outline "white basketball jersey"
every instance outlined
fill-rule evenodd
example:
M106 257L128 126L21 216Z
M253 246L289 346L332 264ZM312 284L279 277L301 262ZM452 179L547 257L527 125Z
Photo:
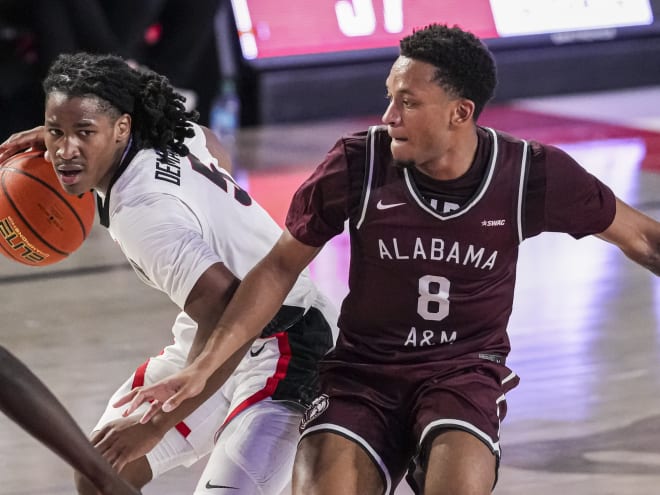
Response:
M203 131L195 124L195 137L185 140L190 152L186 157L159 156L153 149L139 150L127 165L122 165L106 196L99 195L104 204L99 215L143 282L164 292L182 309L191 290L203 272L216 262L221 262L241 281L250 269L267 254L281 234L281 229L260 205L236 184L228 172L220 168L207 148ZM309 308L318 296L306 270L300 277L285 301L287 305ZM182 324L185 335L175 335L179 345L184 338L188 348L192 341L195 329Z

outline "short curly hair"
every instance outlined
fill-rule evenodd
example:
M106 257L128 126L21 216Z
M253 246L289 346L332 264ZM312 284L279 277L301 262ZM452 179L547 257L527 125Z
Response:
M123 58L113 55L98 55L81 52L73 54L62 54L52 64L42 85L47 98L51 92L60 92L70 97L96 97L101 100L101 110L118 116L124 113L130 114L132 118L132 132L135 145L140 148L152 148L165 155L172 151L184 157L188 152L183 140L194 135L191 123L199 118L197 112L186 112L184 103L186 99L175 91L165 76L146 69L135 69L129 66Z
M471 33L463 30L457 26L450 27L443 24L431 24L400 40L400 55L428 63L436 67L435 79L442 88L452 95L473 101L475 105L474 118L477 119L487 102L493 97L497 81L495 61L490 51L482 41Z

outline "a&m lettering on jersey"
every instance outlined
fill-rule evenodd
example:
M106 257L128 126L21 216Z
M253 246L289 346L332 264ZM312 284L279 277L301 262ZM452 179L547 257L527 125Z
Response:
M27 240L16 226L11 217L6 217L0 220L0 236L6 243L10 249L19 252L20 257L28 262L35 263L39 263L48 257L48 255L40 251L28 242Z
M432 238L428 240L417 237L412 245L399 245L399 240L395 237L391 239L378 239L379 257L383 260L419 260L444 261L448 263L461 264L465 266L470 265L483 270L491 270L495 264L498 252L487 253L484 247L478 248L471 244L466 247L457 242L453 242L450 247L442 238Z
M412 327L403 346L421 347L424 346L433 346L437 344L450 344L456 341L457 337L457 332L455 331L450 332L442 331L439 334L439 341L436 337L436 333L432 330L418 330L414 327Z

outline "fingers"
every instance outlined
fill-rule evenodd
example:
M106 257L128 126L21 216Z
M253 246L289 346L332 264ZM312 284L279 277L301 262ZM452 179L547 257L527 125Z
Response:
M157 399L149 393L148 388L139 387L133 390L134 393L132 398L129 403L127 409L121 414L125 417L129 416L137 410L142 404L147 403L151 403ZM125 403L129 401L125 401Z
M118 442L116 437L112 433L112 426L107 425L92 436L91 441L94 446L104 459L106 459L118 472L120 468L116 467L125 465L122 455L122 445Z
M14 155L29 148L45 149L44 142L44 126L37 126L35 128L13 134L10 137L0 144L0 163L4 162L5 160Z
M163 412L169 413L175 409L183 402L188 398L193 396L195 394L187 394L183 388L182 390L173 395L173 396L163 403L162 408Z
M141 424L145 424L149 422L153 416L155 416L159 412L161 404L158 400L154 400L151 404L149 408L142 416L139 421Z
M106 425L92 435L91 440L94 447L109 464L118 472L122 470L132 459L130 456L132 452L130 447L133 441L133 435L127 430L122 431L122 423L113 422Z
M130 392L123 396L114 403L113 402L113 407L116 408L120 407L123 405L127 404L132 401L139 391L139 388L135 388L130 391Z

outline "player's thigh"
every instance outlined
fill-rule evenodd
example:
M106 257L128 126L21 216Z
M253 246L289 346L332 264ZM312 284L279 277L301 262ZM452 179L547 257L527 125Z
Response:
M298 429L302 415L301 411L281 402L264 400L251 406L232 419L220 432L213 450L196 488L195 495L208 494L217 494L219 486L242 495L277 495L289 484L299 435Z
M472 434L462 430L454 429L442 430L432 441L429 452L425 480L424 495L489 495L495 483L497 467L497 459L488 446L481 440Z
M380 471L361 445L340 435L330 432L319 432L303 437L299 443L294 465L293 484L293 495L382 495L385 491Z

